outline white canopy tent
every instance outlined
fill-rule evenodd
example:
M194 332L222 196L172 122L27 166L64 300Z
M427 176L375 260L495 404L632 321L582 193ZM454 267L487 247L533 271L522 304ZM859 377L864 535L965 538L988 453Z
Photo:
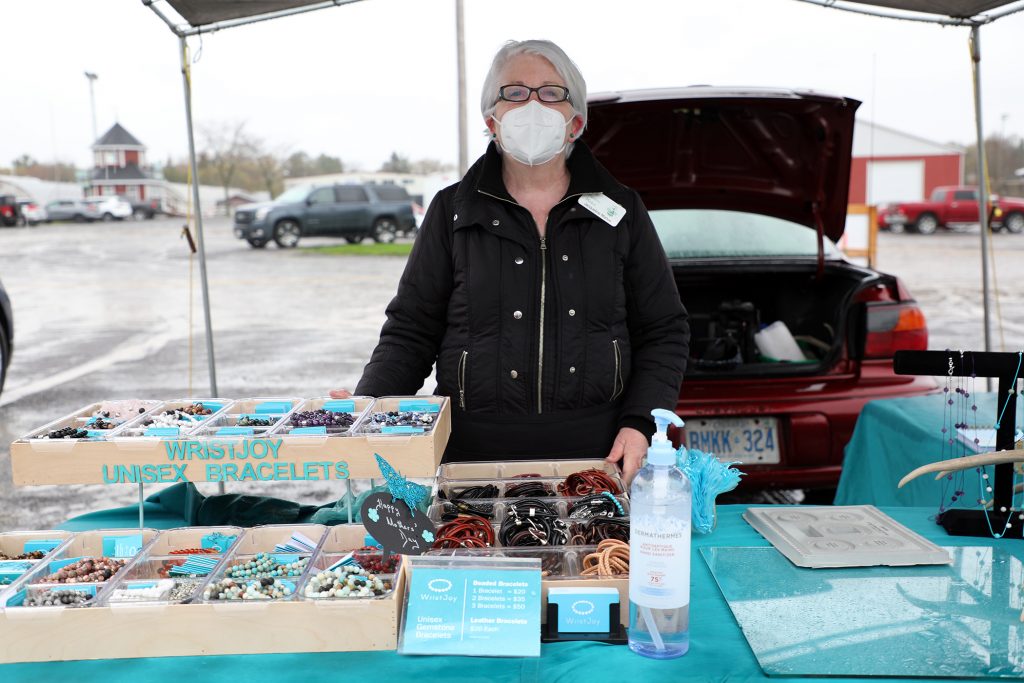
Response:
M179 39L191 172L194 180L198 177L192 118L190 74L187 47L188 37L287 16L354 3L359 0L140 0L162 20ZM824 7L886 18L933 23L946 26L963 26L971 29L971 52L974 76L974 95L978 151L979 197L987 189L981 104L980 53L980 27L1008 15L1024 10L1024 0L798 0ZM209 371L212 396L218 396L201 210L197 183L193 191ZM987 202L979 202L979 220L981 227L985 351L991 350L988 260L988 213ZM464 76L464 56L460 40L458 48L460 107L460 164L464 171L466 155ZM462 27L462 0L456 0L457 23ZM173 20L164 9L165 4L180 17L181 21Z

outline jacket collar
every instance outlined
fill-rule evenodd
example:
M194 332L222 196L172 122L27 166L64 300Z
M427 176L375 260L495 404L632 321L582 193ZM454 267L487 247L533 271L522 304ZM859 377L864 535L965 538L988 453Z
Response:
M570 176L570 184L565 197L589 193L601 193L610 194L623 191L624 187L594 158L588 146L583 141L577 141L570 156L566 161ZM485 153L467 172L460 184L455 200L461 200L480 192L515 203L504 184L502 173L502 159L495 142L491 141Z

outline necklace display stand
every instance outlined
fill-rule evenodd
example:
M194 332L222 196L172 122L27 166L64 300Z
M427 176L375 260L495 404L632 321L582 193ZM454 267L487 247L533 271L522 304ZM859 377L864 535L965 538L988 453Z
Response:
M952 363L953 374L960 377L976 377L999 378L996 405L997 432L995 450L1013 450L1016 431L1017 384L1021 367L1020 353L925 351L897 351L894 358L894 372L900 375L924 375L939 376L946 375ZM937 521L952 536L988 537L1001 530L1003 538L1022 538L1022 522L1009 519L1021 512L1013 509L1014 493L1014 463L995 465L991 510L946 509L938 515ZM1008 520L1012 526L1006 528Z

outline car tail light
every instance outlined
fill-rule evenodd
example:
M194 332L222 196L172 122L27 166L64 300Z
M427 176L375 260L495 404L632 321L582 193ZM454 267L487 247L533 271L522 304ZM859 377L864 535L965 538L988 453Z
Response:
M857 300L864 303L866 308L866 333L863 354L865 358L891 358L897 350L927 350L928 334L926 319L923 313L899 279L889 285L877 285L859 293Z

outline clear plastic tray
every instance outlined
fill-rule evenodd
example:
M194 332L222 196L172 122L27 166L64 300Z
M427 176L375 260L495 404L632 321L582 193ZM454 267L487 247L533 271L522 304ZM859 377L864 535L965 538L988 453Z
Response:
M254 555L261 552L271 553L275 552L307 554L312 554L320 544L329 527L317 524L302 524L298 525L262 525L248 529L232 548L231 555ZM295 544L291 538L296 534L312 543L307 547L301 544ZM291 544L292 548L284 547Z
M236 439L267 436L271 430L285 422L301 403L304 399L292 397L262 397L237 400L226 410L204 422L203 426L191 432L190 436L201 438ZM248 418L267 422L267 424L253 425L239 424L240 420L243 424Z
M299 593L302 600L339 602L344 601L381 599L390 597L394 589L396 573L384 573L378 574L371 571L370 575L379 579L384 583L384 591L379 595L357 596L333 596L322 594L307 594L311 581L318 575L329 570L334 565L349 556L352 552L319 552L312 561L309 570L304 574L300 587Z
M57 551L73 537L73 533L68 531L48 530L46 531L20 531L0 533L0 596L24 575L30 572L40 563ZM42 558L28 558L17 560L13 558L31 551L38 551L44 553Z
M509 503L514 503L516 498L497 498L493 499L465 499L466 503L476 506L490 506L493 515L491 521L499 524L504 520ZM577 521L570 517L569 511L574 505L586 497L557 497L540 498L549 504L557 511L559 517L569 521ZM451 504L445 500L437 499L428 509L428 517L437 524L441 524L446 507ZM624 512L623 517L628 516L630 510L628 498L623 495L613 496ZM459 490L458 482L454 489Z
M29 586L61 586L72 587L85 584L65 583L43 583L44 579L70 563L85 558L109 557L124 560L124 565L105 582L97 582L96 585L102 587L123 572L137 556L144 552L159 533L152 529L113 529L89 531L77 533L60 547L49 554L45 560L37 563L35 567L12 584L0 597L0 609L23 600Z
M119 426L108 437L112 439L159 438L177 438L186 436L203 426L206 421L215 418L223 412L229 410L234 401L229 399L183 399L162 402L147 413L139 416ZM182 416L168 424L158 423L157 419L166 414L172 414L177 410L181 410L195 404L200 404L213 411L207 415Z
M522 474L535 473L545 477L555 477L563 479L570 474L589 469L599 469L610 475L615 475L621 484L621 478L615 465L602 459L583 459L577 460L534 461L489 461L452 463L441 465L438 471L439 480L488 480L508 479Z
M272 575L262 574L231 576L233 569L242 566L258 557L258 555L242 554L237 554L225 559L209 577L206 583L202 586L201 593L196 595L195 600L203 602L211 602L221 604L240 602L252 602L241 598L230 600L217 599L212 597L212 592L214 588L229 580L242 587L267 579L289 586L291 590L288 594L275 598L261 598L257 602L283 601L295 599L302 579L311 564L312 553L267 553L272 557L281 561L306 559L306 565L294 575Z
M98 604L97 598L102 591L106 584L102 583L84 583L67 585L57 584L29 584L20 588L6 599L4 610L9 613L13 613L23 610L59 610L69 608L77 608L92 607ZM27 604L34 600L39 600L48 594L60 593L65 591L88 594L89 598L86 602L78 604L57 604L53 605L37 604Z
M185 527L163 530L156 539L147 549L146 553L139 557L172 555L184 550L203 547L205 538L214 534L220 534L224 537L236 537L226 546L218 546L222 552L217 554L224 554L229 553L245 534L246 530L241 527L233 526L217 526L215 527Z
M503 548L481 549L444 549L428 551L427 555L477 557L534 558L541 559L542 575L545 580L562 580L588 578L582 575L583 559L586 555L596 551L596 547L553 547L549 548ZM591 578L611 578L595 576Z
M411 397L383 397L376 399L373 405L354 426L353 434L358 434L379 436L398 435L415 435L432 433L434 422L425 424L419 423L412 425L400 422L398 425L388 426L375 421L376 415L393 411L432 415L434 420L439 416L448 400L445 396L413 396Z
M119 399L92 403L70 414L36 429L24 436L21 440L29 442L34 448L70 448L76 443L87 441L104 440L125 423L147 413L160 404L158 400ZM51 432L70 427L86 431L87 435L81 438L65 438L51 439L46 436ZM120 405L120 409L135 408L135 414L126 414L122 417L103 417L101 413L116 411ZM98 419L113 423L113 427L100 429L92 427Z
M304 401L289 417L289 419L279 424L271 430L270 435L290 438L324 438L330 436L349 436L364 414L371 409L374 402L373 398L360 396L347 399L335 399L328 397L315 398ZM345 427L337 426L324 426L320 427L297 424L296 417L301 413L325 409L325 405L330 412L347 414L353 417L353 423ZM352 410L332 407L332 403L344 406L347 403L351 404Z

